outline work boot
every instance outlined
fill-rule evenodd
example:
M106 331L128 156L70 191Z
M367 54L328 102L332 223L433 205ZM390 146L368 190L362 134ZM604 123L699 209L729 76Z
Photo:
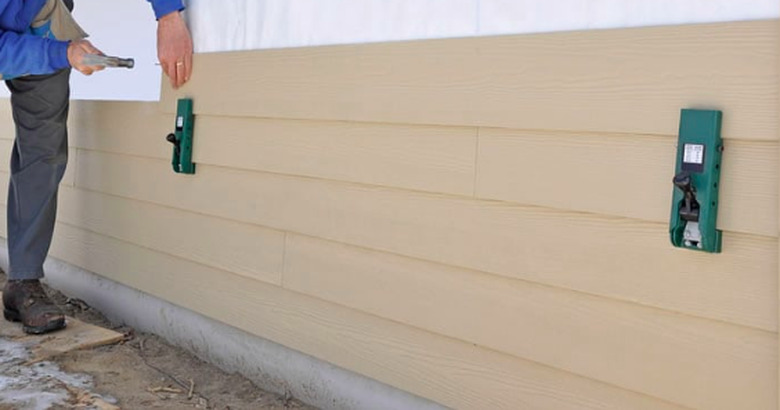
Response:
M4 315L5 319L14 322L21 322L25 333L38 335L60 329L65 327L65 318L63 313L49 298L45 292L39 280L9 280L6 284L3 294Z

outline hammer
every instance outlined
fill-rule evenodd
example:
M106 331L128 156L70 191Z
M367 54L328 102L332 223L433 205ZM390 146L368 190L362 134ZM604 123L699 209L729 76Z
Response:
M134 59L130 58L122 58L111 56L105 56L93 54L86 54L83 59L83 64L91 66L119 67L124 67L130 69L134 68Z

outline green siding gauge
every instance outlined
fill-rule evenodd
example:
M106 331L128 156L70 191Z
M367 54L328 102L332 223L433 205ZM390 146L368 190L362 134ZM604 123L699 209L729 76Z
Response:
M192 161L193 129L194 125L193 107L193 103L191 99L178 99L175 128L175 132L170 134L166 138L167 141L173 144L172 168L176 173L191 174L195 174L195 165Z
M674 246L682 248L712 253L721 253L722 232L716 229L716 225L719 202L719 190L722 153L724 148L721 136L722 113L720 111L683 109L681 115L676 161L675 176L673 180L674 188L670 226L671 241Z

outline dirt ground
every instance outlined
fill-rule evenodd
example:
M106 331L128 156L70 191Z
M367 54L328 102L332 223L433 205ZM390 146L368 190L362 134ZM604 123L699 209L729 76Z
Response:
M112 325L100 314L81 301L69 299L61 294L50 289L49 294L69 315L85 322L109 328L126 335L126 341L119 344L82 351L70 352L56 358L54 362L65 373L78 375L85 374L91 377L90 391L100 395L108 402L125 409L159 408L166 409L191 409L195 408L224 410L233 409L313 409L291 398L263 391L242 376L228 374L181 349L170 345L155 335L136 333L131 328ZM71 404L63 404L49 407L53 409L84 408ZM0 271L0 290L5 282L5 275ZM0 403L0 410L9 410L13 408ZM10 325L0 318L0 326Z

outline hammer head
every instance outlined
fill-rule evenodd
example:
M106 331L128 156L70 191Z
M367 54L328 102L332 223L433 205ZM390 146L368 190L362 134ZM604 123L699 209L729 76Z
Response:
M84 56L83 63L87 65L103 66L108 67L124 67L130 69L134 68L134 59L130 58L122 58L111 56L98 55L92 54Z

